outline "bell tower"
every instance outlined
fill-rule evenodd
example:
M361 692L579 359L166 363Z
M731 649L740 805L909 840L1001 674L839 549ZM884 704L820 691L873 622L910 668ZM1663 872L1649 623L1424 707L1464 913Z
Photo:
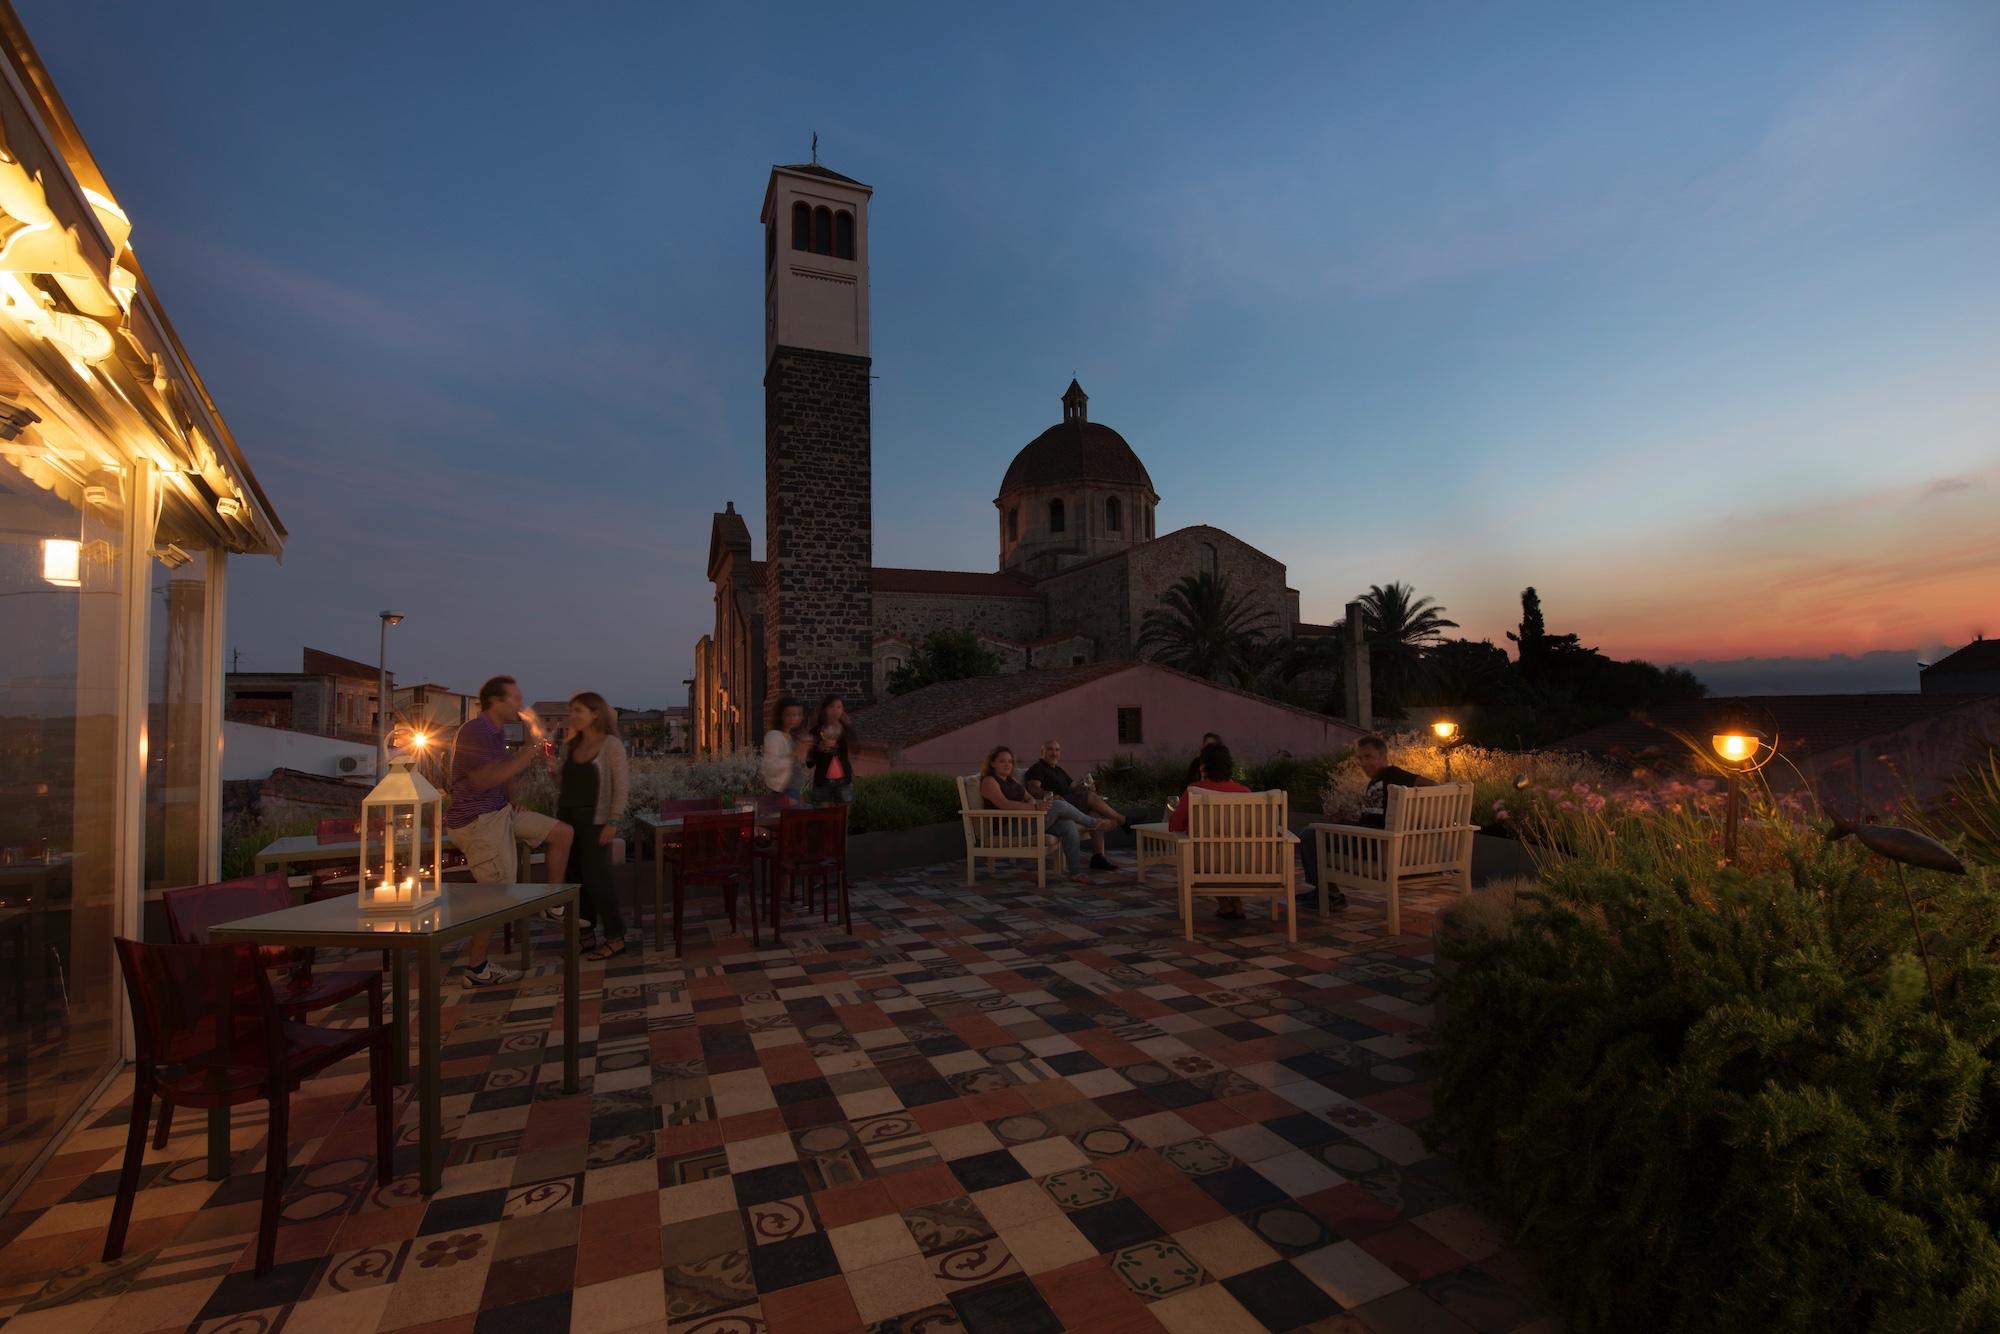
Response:
M872 520L868 220L872 188L815 162L773 167L764 199L766 346L765 699L841 694L851 704L868 702L872 692Z

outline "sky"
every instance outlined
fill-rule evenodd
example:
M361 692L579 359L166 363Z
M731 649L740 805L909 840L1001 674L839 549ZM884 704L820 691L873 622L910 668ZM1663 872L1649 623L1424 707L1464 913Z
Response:
M304 644L372 661L380 609L403 611L389 654L398 676L466 687L506 670L536 699L596 688L628 707L684 702L694 640L714 623L704 568L710 514L734 499L762 548L762 196L770 164L819 158L876 188L871 209L875 551L878 565L994 569L994 492L1012 454L1055 420L1072 374L1149 466L1163 530L1209 522L1284 560L1307 620L1328 620L1368 585L1400 579L1442 603L1470 636L1500 638L1532 583L1554 629L1619 655L1689 663L1732 688L1913 688L1916 661L2000 627L2000 38L2000 5L1567 5L723 6L350 3L334 6L15 0L134 229L133 245L291 536L284 558L232 564L229 639L245 670L295 670Z

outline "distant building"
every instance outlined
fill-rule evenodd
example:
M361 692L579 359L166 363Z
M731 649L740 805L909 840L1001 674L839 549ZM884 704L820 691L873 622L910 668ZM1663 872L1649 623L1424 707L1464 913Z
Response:
M302 670L294 673L229 672L224 679L224 717L229 721L290 730L353 741L373 742L378 734L380 707L378 667L308 647L303 650ZM393 698L394 673L388 674Z
M395 717L402 721L424 724L440 732L452 732L479 710L476 696L434 683L424 683L407 687L392 687L392 698Z
M689 706L677 705L663 710L666 730L665 749L667 753L688 753L691 741L691 720L692 712Z
M1763 778L1778 792L1805 788L1836 813L1885 812L1906 800L1928 803L1962 772L1987 740L2000 740L2000 696L1949 696L1908 694L1745 696L1658 706L1556 743L1556 749L1578 751L1660 772L1694 772L1705 767L1694 751L1705 750L1717 730L1740 717L1775 741L1780 755L1763 769Z
M1940 660L1920 670L1920 690L1925 695L1957 696L1970 695L2000 695L2000 640L1989 640L1982 636Z

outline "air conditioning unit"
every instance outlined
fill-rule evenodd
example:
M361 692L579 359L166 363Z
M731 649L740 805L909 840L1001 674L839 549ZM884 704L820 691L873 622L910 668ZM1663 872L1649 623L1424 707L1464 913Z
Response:
M355 774L363 771L364 763L361 757L349 755L339 757L337 761L338 772L345 774Z

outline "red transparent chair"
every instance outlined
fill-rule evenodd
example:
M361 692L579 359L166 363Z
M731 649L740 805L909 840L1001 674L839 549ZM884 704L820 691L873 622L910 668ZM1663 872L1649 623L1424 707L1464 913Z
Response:
M287 1175L290 1095L303 1081L364 1050L370 1061L370 1093L375 1109L378 1181L385 1186L394 1179L390 1028L378 1022L356 1029L336 1029L290 1021L281 1015L260 953L248 943L148 945L121 937L114 940L124 977L136 1039L133 1101L126 1148L103 1253L106 1262L122 1255L146 1147L146 1131L154 1098L164 1107L216 1108L260 1100L267 1102L269 1131L256 1264L258 1274L273 1264L279 1207Z
M316 842L323 844L358 841L359 837L359 820L355 818L323 818L318 821L316 833Z
M708 811L687 813L681 831L681 846L673 888L673 935L676 954L682 947L685 891L697 885L714 885L721 890L733 931L737 925L737 895L754 887L755 864L753 857L754 815L750 812ZM754 945L758 944L756 905L752 894L749 914Z
M682 799L666 798L659 802L658 814L662 819L698 813L716 812L721 808L721 799L716 797ZM655 868L655 876L661 876L671 869L678 881L683 835L678 831L668 831L658 841L658 853L663 863ZM629 915L630 921L636 926L642 922L639 879L635 876L630 878L635 896L633 910Z
M765 861L774 943L781 940L781 907L784 897L802 892L808 910L817 894L821 900L823 922L828 919L834 894L838 894L843 926L851 925L845 880L847 807L839 805L786 809L779 814L775 841L758 849Z

